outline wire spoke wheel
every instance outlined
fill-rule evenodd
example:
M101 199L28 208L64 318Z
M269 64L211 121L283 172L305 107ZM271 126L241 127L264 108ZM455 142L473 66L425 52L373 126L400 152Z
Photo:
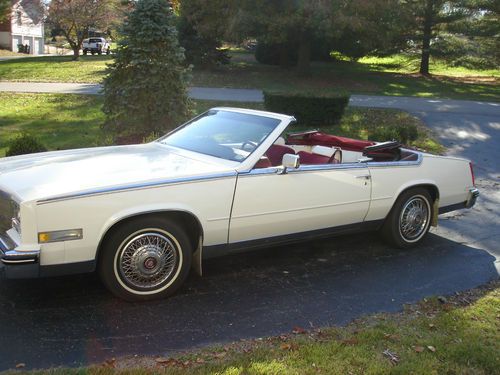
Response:
M155 289L161 286L170 279L178 266L179 260L179 255L177 247L171 239L165 234L157 232L146 232L132 235L131 238L126 240L118 253L116 263L121 279L128 285L134 289L143 290L148 290Z
M424 197L418 196L414 196L406 202L401 211L399 222L399 230L402 237L407 241L416 241L422 237L426 233L430 217L430 209L429 204Z

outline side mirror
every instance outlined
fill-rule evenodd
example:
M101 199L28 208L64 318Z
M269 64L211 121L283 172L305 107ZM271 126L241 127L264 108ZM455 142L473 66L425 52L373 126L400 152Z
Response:
M298 155L292 154L284 154L282 160L282 166L277 173L281 174L285 174L287 173L287 169L291 168L292 169L296 169L300 167L300 158Z

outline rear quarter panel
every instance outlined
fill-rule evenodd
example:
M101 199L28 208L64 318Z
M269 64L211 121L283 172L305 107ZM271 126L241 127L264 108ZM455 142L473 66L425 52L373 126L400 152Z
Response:
M469 164L467 160L455 158L423 154L421 165L403 166L391 165L380 167L369 167L372 179L372 197L369 211L365 220L380 220L387 216L398 196L405 190L418 185L433 185L437 187L439 194L439 207L465 202L469 189L473 187Z

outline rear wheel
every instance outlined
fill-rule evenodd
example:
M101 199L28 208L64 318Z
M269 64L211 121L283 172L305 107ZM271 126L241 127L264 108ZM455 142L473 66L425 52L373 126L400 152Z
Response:
M112 293L121 298L130 301L141 301L162 298L172 294L180 287L188 275L191 263L192 250L190 242L183 228L171 220L157 216L151 216L127 222L114 230L106 240L99 261L99 273L103 282Z
M403 193L398 197L381 230L383 236L388 242L397 247L402 248L407 248L415 246L421 242L429 230L433 211L432 198L427 190L423 188L414 188Z

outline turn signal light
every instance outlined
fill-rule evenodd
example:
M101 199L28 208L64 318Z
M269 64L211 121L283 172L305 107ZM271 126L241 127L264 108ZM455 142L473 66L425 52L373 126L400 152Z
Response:
M48 232L38 232L38 242L43 243L60 242L65 241L78 240L83 238L83 229L73 229L71 230L52 231Z

